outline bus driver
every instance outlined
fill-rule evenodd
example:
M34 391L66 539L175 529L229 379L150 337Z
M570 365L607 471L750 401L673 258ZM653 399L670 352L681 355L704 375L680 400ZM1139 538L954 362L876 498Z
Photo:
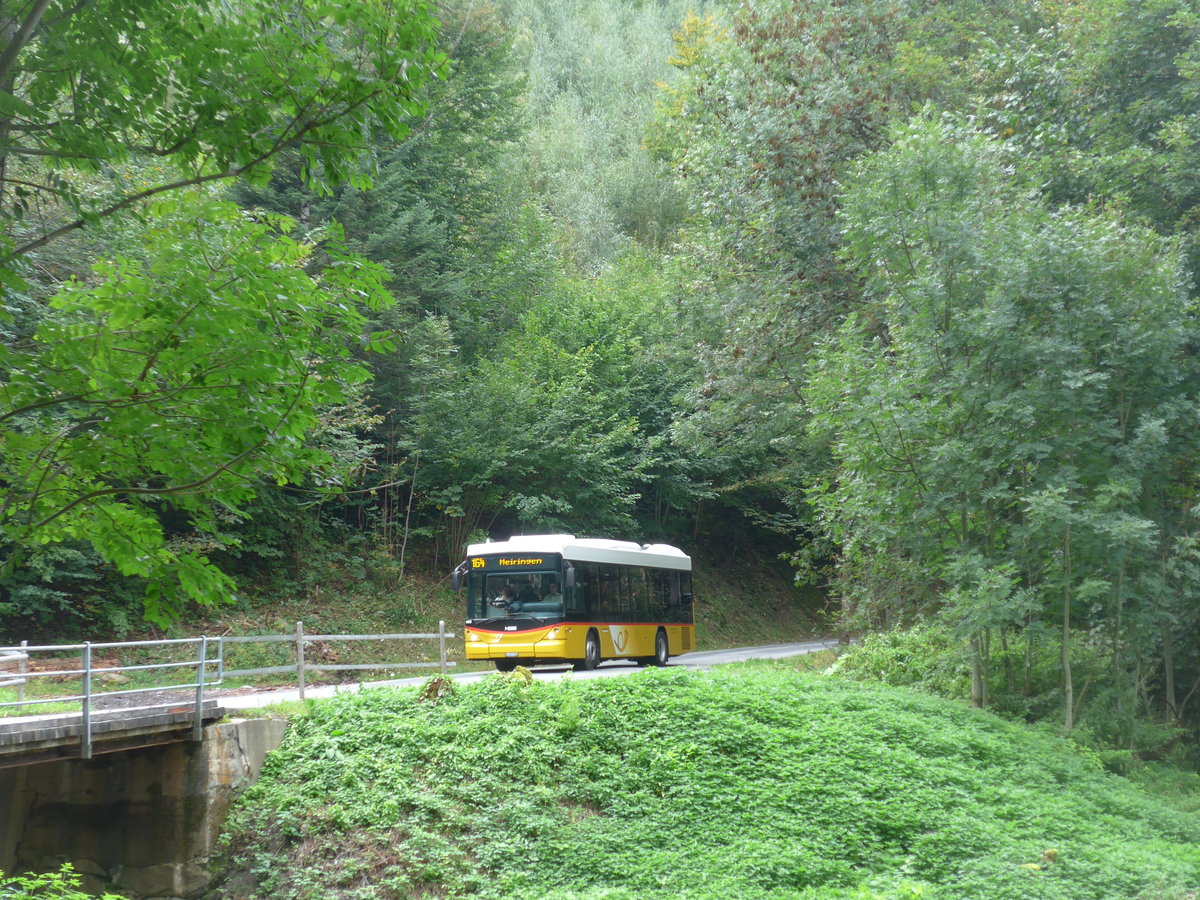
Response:
M512 589L509 585L505 585L494 599L490 601L488 611L491 616L500 616L504 615L506 610L515 599Z

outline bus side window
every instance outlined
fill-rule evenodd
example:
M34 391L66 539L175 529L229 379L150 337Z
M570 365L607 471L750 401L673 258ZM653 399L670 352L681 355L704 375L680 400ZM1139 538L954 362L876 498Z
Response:
M619 602L618 567L610 564L599 564L598 568L599 582L599 608L597 612L597 619L601 621L612 621L616 619Z
M662 569L652 571L651 598L652 596L650 616L653 621L660 622L668 620L669 596L669 584L670 574Z
M630 566L620 566L619 589L617 608L618 618L624 621L635 621L635 616L631 572Z
M676 621L687 623L692 622L692 574L688 572L681 572L678 577L680 592Z
M596 595L597 586L596 567L595 563L575 563L576 583L573 600L567 611L574 617L590 618L594 615L593 608L598 602Z
M637 567L630 570L630 578L633 595L633 609L635 621L644 622L651 620L651 611L652 595L650 579L650 571L644 568Z

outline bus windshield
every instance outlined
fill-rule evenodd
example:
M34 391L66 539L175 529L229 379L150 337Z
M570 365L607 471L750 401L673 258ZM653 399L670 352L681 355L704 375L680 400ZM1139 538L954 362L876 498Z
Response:
M512 617L516 616L542 618L563 616L564 606L561 580L556 570L538 572L472 573L468 583L468 618L474 620Z

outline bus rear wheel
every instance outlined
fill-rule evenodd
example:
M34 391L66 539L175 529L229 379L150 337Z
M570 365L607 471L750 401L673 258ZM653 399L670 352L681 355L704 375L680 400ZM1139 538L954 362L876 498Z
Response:
M584 658L573 663L573 668L580 670L591 670L596 668L601 660L601 651L599 639L597 633L593 630L588 632L585 644L585 653Z
M651 663L652 665L660 667L667 666L669 659L669 645L667 637L664 631L660 629L656 634L655 645L655 654Z
M500 672L513 672L516 668L518 664L518 660L512 659L498 659L494 661L495 668Z

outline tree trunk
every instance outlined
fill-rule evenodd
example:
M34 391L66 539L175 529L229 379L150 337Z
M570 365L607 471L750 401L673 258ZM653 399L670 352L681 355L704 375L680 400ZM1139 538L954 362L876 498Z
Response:
M983 633L981 685L982 689L982 708L987 708L990 704L991 648L991 628L985 628Z
M1007 638L1007 627L1002 627L999 633L1004 665L1004 688L1007 693L1012 694L1012 681L1013 669L1011 656Z
M1121 652L1123 625L1123 606L1122 597L1124 589L1125 565L1123 560L1118 567L1117 580L1113 593L1110 617L1112 624L1111 676L1115 691L1115 702L1118 721L1124 721L1125 701L1125 692L1127 688L1127 674ZM1133 706L1136 710L1136 697ZM1136 693L1136 682L1133 689Z
M1173 721L1178 722L1180 718L1176 697L1174 656L1173 647L1173 637L1170 627L1170 623L1164 622L1162 628L1164 680L1164 699Z
M420 455L418 450L414 455L414 465L409 495L406 507L402 539L399 556L399 578L403 582L405 571L405 559L410 527L410 522Z
M982 663L981 641L978 633L971 635L970 642L971 674L971 706L977 708L983 708L986 703Z
M1070 621L1072 590L1071 527L1068 522L1064 536L1064 573L1063 596L1063 617L1061 647L1061 662L1064 697L1064 731L1069 732L1073 729L1075 722L1074 693L1070 656Z
M35 35L42 18L51 5L51 0L36 0L25 13L24 22L7 16L0 20L0 91L10 96L15 96L16 64L21 51ZM8 168L8 150L13 118L6 115L0 121L0 211L4 208L4 190L7 182Z
M1034 643L1032 624L1032 615L1028 615L1026 623L1026 641L1024 659L1023 686L1023 696L1028 697L1032 695L1032 671L1033 665Z

